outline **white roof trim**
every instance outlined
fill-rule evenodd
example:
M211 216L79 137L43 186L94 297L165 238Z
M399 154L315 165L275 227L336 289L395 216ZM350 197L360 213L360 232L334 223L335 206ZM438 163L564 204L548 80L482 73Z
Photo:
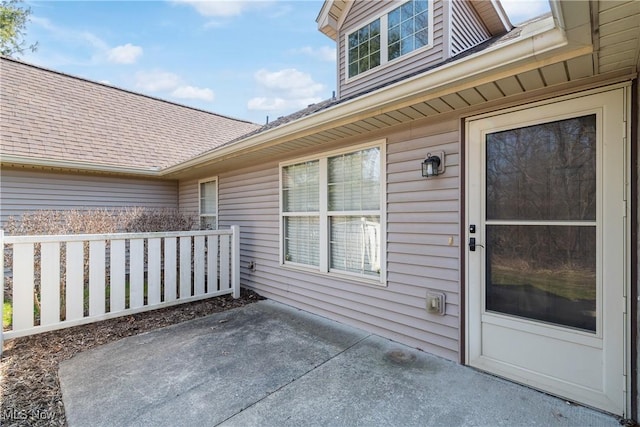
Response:
M122 167L103 164L80 161L62 160L14 155L9 155L3 154L1 158L1 163L5 165L28 166L51 169L78 170L92 172L98 172L114 174L133 175L152 177L159 177L161 174L161 170L159 167L150 169L127 167Z

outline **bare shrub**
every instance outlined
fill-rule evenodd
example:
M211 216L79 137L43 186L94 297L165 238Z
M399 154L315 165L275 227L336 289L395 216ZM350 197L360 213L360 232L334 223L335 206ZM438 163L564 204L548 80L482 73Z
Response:
M174 231L187 231L192 229L196 223L196 219L194 215L182 213L176 209L153 209L138 207L116 209L72 210L44 210L25 213L20 218L10 217L5 226L5 233L10 236L27 235L56 235L79 234L102 234L124 232L151 232Z

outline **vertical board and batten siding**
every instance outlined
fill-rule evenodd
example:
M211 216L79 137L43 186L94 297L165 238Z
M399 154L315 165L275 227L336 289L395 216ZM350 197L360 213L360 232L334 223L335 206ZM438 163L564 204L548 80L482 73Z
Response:
M349 10L348 15L339 31L338 40L339 97L343 98L358 94L416 72L416 71L438 63L445 59L443 39L445 32L443 24L444 0L433 0L433 46L429 49L410 54L405 58L401 57L391 62L376 68L369 74L346 81L346 72L347 50L345 43L346 36L374 18L381 15L393 3L386 1L356 1Z
M19 216L26 212L41 210L54 210L116 208L130 206L136 206L152 208L178 208L178 190L176 181L165 181L92 175L78 175L27 170L3 168L0 174L0 198L1 214L0 221L4 224L10 216Z
M452 16L451 21L451 56L455 55L479 44L490 38L491 36L472 5L466 1L458 0L451 1L451 12Z
M387 135L387 178L388 184L387 207L387 287L366 284L327 274L313 273L282 267L279 262L280 233L279 204L279 164L275 161L219 175L219 226L239 225L241 230L241 283L267 297L380 335L453 360L458 360L459 342L459 144L458 121L452 120L444 123L406 127ZM428 180L421 176L420 165L429 151L446 151L446 175ZM446 316L429 315L425 310L427 288L444 292L447 298ZM192 180L181 183L180 203L193 203L193 188L198 182ZM297 158L302 154L290 154L283 161ZM255 272L248 268L254 262Z

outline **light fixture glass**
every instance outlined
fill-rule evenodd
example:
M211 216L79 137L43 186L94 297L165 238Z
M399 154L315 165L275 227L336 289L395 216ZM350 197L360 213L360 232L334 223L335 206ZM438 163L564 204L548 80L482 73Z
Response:
M438 176L439 172L441 161L440 157L436 155L431 155L431 153L427 153L427 158L423 161L422 166L422 176L425 177Z

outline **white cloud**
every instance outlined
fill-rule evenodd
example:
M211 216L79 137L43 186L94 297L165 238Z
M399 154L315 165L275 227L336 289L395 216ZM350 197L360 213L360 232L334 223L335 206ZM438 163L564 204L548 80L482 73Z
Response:
M284 109L287 105L287 101L281 98L275 98L258 97L248 100L248 106L249 110L263 110L267 111L274 110L280 110Z
M176 98L185 99L195 99L210 102L214 101L215 98L214 93L211 89L207 88L200 88L188 85L184 86L180 86L175 89L171 92L171 95Z
M174 0L174 3L190 5L195 8L197 12L204 16L211 17L228 17L237 16L248 10L262 8L272 2L268 0L217 0L213 1L201 0Z
M135 85L139 90L156 93L158 92L176 99L189 99L210 102L214 101L215 95L211 89L207 88L202 88L186 84L182 78L176 74L170 72L159 70L154 70L150 71L140 71L135 74Z
M133 64L143 53L142 47L133 45L129 43L115 47L108 50L107 54L107 58L109 62L120 64Z
M155 92L168 91L175 90L182 82L181 78L177 75L172 73L159 70L152 71L140 71L135 74L135 81L136 87L144 91Z
M56 66L64 65L64 63L81 63L87 65L98 65L107 62L118 64L132 64L142 55L143 51L142 47L129 43L111 48L108 43L103 40L98 36L88 31L81 31L70 28L61 27L44 18L34 16L30 18L31 23L41 28L49 33L51 39L68 47L73 47L73 58L68 57L63 59L61 57Z
M309 74L293 69L287 69L271 72L265 69L261 69L254 74L254 79L258 83L260 91L264 93L249 100L247 105L250 110L277 110L281 111L293 109L299 109L322 100L321 94L325 89L322 84L314 82L312 78Z
M314 48L309 46L304 47L299 49L294 50L293 52L298 54L302 54L318 59L322 61L331 62L336 62L336 47L322 46L318 48Z

